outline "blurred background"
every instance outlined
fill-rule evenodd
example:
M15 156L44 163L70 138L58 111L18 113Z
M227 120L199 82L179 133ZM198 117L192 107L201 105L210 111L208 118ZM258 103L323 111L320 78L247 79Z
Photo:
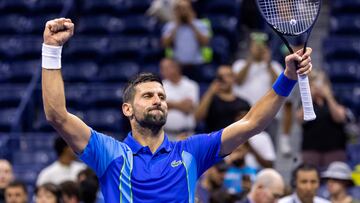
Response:
M10 162L16 179L23 181L28 187L31 195L34 190L39 172L58 158L54 148L54 141L57 135L54 130L46 121L42 105L41 90L41 56L42 34L46 21L60 17L71 18L75 25L75 35L64 45L62 57L62 70L65 83L66 100L69 111L80 117L92 128L121 140L126 136L130 128L127 120L121 113L122 88L129 79L141 72L152 72L160 75L166 80L171 81L171 76L161 73L160 62L165 58L175 58L185 77L192 80L198 90L194 103L195 125L185 132L206 132L208 128L206 118L197 115L202 96L207 92L219 75L219 66L224 65L229 66L239 80L240 64L250 64L256 57L251 58L251 42L262 41L270 52L261 52L266 62L277 61L280 68L284 66L284 57L289 53L279 38L264 22L258 12L254 1L246 0L205 0L189 1L190 9L185 6L179 9L189 9L188 19L175 11L176 3L170 0L0 0L0 157ZM333 0L323 2L321 13L312 33L308 45L314 49L313 60L314 68L322 71L328 80L331 93L339 105L344 107L346 118L342 122L345 138L343 150L346 156L345 162L352 168L354 180L360 185L360 160L359 124L360 114L360 0ZM267 130L271 138L274 154L269 159L272 165L259 166L256 170L270 166L281 172L285 180L289 184L291 171L301 161L305 149L302 140L305 124L297 121L296 116L299 107L299 97L295 95L288 103L290 113L279 113L275 130ZM196 36L195 44L201 59L182 59L181 53L187 52L186 48L193 47L191 40L186 41L188 28L177 28L178 35L172 33L178 22L184 24L197 20L194 29L198 29L203 38ZM283 140L281 136L288 136L287 144L290 149L280 150ZM290 39L294 47L301 47L303 39ZM169 129L168 134L181 134L186 126L179 129ZM241 97L241 90L235 89L235 95ZM251 98L243 98L252 106ZM264 81L253 81L261 86ZM186 18L181 21L181 15ZM326 193L326 187L321 192Z

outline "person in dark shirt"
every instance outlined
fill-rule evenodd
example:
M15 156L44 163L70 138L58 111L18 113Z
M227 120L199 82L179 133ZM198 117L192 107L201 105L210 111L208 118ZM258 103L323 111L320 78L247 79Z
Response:
M307 122L303 121L303 113L302 108L299 109L297 114L298 120L302 122L303 135L302 150L302 154L304 162L317 166L320 169L324 169L331 163L335 161L346 161L346 155L345 151L346 141L346 137L344 129L344 125L346 121L346 108L337 102L332 92L330 83L324 72L318 71L314 71L313 74L309 76L314 109L317 116L315 120Z
M206 125L206 131L211 132L216 129L221 129L234 122L238 116L244 112L246 112L251 108L248 102L238 97L233 94L233 86L235 81L235 77L231 67L232 66L222 65L218 69L216 78L211 84L207 91L204 94L202 98L199 106L195 113L195 117L198 122L204 120Z

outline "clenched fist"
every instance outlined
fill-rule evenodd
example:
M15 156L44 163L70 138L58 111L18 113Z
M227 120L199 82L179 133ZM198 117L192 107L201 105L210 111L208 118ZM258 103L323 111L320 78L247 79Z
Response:
M57 46L61 46L70 39L74 32L74 25L70 19L63 18L59 18L47 22L45 28L43 36L44 38L44 44L49 45Z

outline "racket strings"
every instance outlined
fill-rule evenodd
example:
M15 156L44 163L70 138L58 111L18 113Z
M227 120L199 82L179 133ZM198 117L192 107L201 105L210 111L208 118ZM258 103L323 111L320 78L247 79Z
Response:
M265 17L267 21L271 24L278 30L284 33L297 34L301 33L307 30L313 23L316 18L320 5L320 1L312 0L258 0L259 6Z

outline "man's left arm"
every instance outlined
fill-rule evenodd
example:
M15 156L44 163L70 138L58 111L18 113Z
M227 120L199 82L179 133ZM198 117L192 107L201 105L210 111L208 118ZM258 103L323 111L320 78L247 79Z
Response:
M295 85L294 80L297 80L297 74L306 75L310 72L312 67L310 55L312 51L311 48L307 48L307 50L303 55L301 50L293 54L289 55L285 58L286 68L284 72L284 76L280 76L271 90L253 106L244 118L230 125L223 130L221 141L221 149L220 154L225 155L229 154L241 144L245 143L250 137L259 133L265 129L273 119L293 87ZM295 67L295 63L299 63L298 68Z

